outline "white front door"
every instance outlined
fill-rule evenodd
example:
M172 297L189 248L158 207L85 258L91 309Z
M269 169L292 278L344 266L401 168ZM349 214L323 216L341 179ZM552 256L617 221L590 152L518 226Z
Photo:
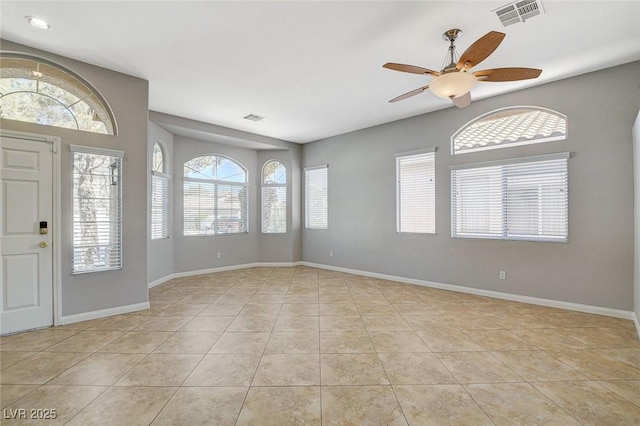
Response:
M52 223L53 215L52 204L53 174L51 144L40 141L20 139L3 136L1 140L0 159L0 173L2 194L0 248L1 252L0 277L2 290L0 294L0 328L2 334L48 326L53 324L53 274ZM47 234L41 234L40 230L41 221L47 223Z

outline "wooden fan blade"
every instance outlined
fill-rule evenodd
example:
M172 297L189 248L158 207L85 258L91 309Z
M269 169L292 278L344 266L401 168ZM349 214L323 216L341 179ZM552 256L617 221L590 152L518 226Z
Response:
M461 56L456 66L457 69L469 69L475 66L481 62L494 52L504 38L506 34L494 31L491 31L473 43Z
M439 72L424 68L416 66L409 65L396 63L387 63L382 66L385 68L398 71L411 73L418 74L427 74L435 76L439 76L440 74Z
M463 108L469 106L471 102L471 96L469 91L465 94L454 98L451 98L454 105L459 108Z
M536 78L541 74L542 70L538 69L510 67L512 68L501 68L482 70L473 73L480 82L503 82L523 80Z
M391 103L406 99L413 96L417 95L423 92L428 89L429 86L427 85L406 93L390 100L389 102Z

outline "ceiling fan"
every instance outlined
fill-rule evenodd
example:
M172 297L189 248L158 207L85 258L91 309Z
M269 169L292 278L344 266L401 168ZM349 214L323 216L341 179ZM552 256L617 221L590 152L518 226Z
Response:
M449 99L459 108L467 107L471 102L470 89L478 82L503 82L523 80L536 78L542 73L541 69L511 67L490 69L473 72L468 72L471 68L477 65L493 53L505 37L504 33L491 31L476 41L456 60L456 50L454 42L461 33L460 29L452 29L443 33L443 39L450 43L446 59L451 61L440 72L416 66L396 63L387 63L382 67L394 70L417 74L425 74L434 77L430 84L419 88L392 99L388 102L396 102L420 94L429 88L438 97Z

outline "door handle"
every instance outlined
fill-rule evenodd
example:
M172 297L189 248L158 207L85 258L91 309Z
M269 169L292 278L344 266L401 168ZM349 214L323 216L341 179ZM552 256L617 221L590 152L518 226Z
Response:
M47 242L46 241L42 241L39 243L39 247L42 248L47 248L48 246Z

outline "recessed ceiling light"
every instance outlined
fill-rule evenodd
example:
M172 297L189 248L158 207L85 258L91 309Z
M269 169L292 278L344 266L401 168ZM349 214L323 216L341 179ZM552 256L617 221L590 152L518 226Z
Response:
M39 18L30 16L26 16L25 18L28 23L37 28L47 30L51 28L49 24L44 20Z

